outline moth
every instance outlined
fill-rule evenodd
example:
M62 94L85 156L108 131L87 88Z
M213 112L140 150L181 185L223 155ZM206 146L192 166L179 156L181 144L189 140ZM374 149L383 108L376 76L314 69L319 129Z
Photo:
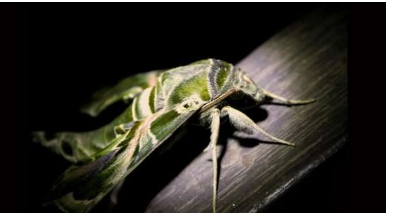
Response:
M247 116L239 110L260 105L274 98L288 105L298 105L312 103L315 99L305 100L292 100L281 97L259 87L241 69L221 60L211 59L205 59L188 65L161 71L155 71L134 75L121 81L113 87L102 90L93 95L92 102L82 108L83 112L95 117L108 107L118 101L123 100L130 103L127 109L110 123L96 130L82 133L68 132L59 132L52 135L44 132L34 132L35 140L67 160L73 163L61 176L52 189L44 206L54 206L65 212L88 212L111 191L117 191L116 187L149 155L163 144L165 140L171 139L176 130L184 125L191 123L193 117L198 120L199 125L211 128L210 142L207 149L212 151L213 173L213 212L216 212L217 186L217 145L221 118L228 118L230 122L237 130L250 134L254 132L262 133L277 143L294 146L294 144L278 138L268 133L259 127Z

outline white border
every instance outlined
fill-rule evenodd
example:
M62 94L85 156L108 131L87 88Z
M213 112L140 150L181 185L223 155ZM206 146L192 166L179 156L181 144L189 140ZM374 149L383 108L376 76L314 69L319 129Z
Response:
M67 214L52 213L48 214L1 214L0 217L4 220L13 220L17 219L33 221L35 220L44 221L80 221L94 220L97 221L116 221L120 220L141 221L201 221L207 221L211 220L218 221L267 221L345 221L356 221L354 220L365 221L392 220L386 214L366 214L336 213L332 214L316 213L311 214L301 213L285 213L281 214L275 213L257 213L251 214L241 213L233 214L229 213L221 214L212 214L208 213L200 214L182 213L178 214L160 213L151 214L133 213L125 214L127 213L117 213L109 214L99 213L77 214Z
M391 26L392 23L396 22L395 10L395 6L394 1L391 3L387 3L386 12L386 169L386 187L387 185L386 192L387 195L386 200L386 207L387 213L391 213L396 218L394 211L396 207L395 200L396 195L395 188L396 184L395 180L396 158L396 144L395 135L396 115L393 113L396 113L396 104L394 101L396 97L396 74L395 62L396 56L395 52L396 48L395 43L392 39L396 39L395 26Z
M396 157L396 138L395 134L396 116L396 101L394 102L396 95L396 72L395 63L396 65L395 42L396 37L395 30L395 24L396 24L394 3L390 1L387 5L386 16L387 23L386 42L386 125L387 167L387 214L36 214L31 214L27 213L21 214L0 214L0 220L8 221L9 220L22 220L63 221L92 220L99 221L104 220L108 221L125 220L151 220L200 221L214 220L219 221L219 218L229 221L242 221L247 218L252 221L257 220L266 220L270 221L274 220L313 221L323 221L360 220L358 221L396 220L394 216L396 207L395 202L395 189L396 185L395 181ZM88 1L87 2L107 2L105 1ZM80 2L78 1L61 1L64 2ZM151 2L165 2L163 1L148 1ZM28 0L22 2L36 2ZM9 2L21 2L19 1L6 1ZM50 1L40 1L44 3ZM376 56L374 55L368 54L368 56ZM128 1L119 1L123 3ZM208 1L199 1L203 3ZM385 1L376 1L380 3Z
M143 0L138 1L124 0L117 0L113 1L109 0L61 0L46 0L42 1L28 0L23 1L19 0L14 0L8 1L4 0L0 0L0 2L302 2L294 0L290 1L283 0L277 1L272 1L252 0L245 0L247 1L239 0L193 0L189 1L183 0L170 0L172 1L166 0ZM361 1L354 0L350 1L302 1L305 2L387 2L385 1L373 1L367 0Z

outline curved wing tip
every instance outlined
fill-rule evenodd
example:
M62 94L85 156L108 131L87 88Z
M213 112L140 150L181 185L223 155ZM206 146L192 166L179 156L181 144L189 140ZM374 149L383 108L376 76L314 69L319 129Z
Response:
M101 113L98 111L96 111L90 108L82 107L80 110L81 113L88 115L92 117L96 117Z

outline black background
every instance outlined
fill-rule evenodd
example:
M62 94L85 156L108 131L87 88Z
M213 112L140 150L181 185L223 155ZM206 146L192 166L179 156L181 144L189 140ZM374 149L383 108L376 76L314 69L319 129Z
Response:
M259 45L291 23L323 4L298 4L294 3L280 4L252 4L241 7L235 4L220 4L210 7L206 4L95 4L36 3L18 5L19 20L18 27L19 34L18 95L18 212L37 212L50 186L69 164L38 145L31 143L30 132L35 130L58 131L68 130L81 131L93 129L106 123L119 113L123 106L119 104L107 111L97 120L79 113L79 107L86 102L93 91L137 72L178 66L209 57L218 58L233 63L237 63ZM365 142L366 147L359 145L349 145L331 158L317 169L307 178L269 207L265 212L385 212L385 173L384 144ZM372 6L357 10L349 5L343 4L351 9L349 29L353 38L353 28L368 34L374 34L367 28L375 28L374 33L383 31L378 22L384 22L385 13L374 21L366 16L365 12L374 13ZM360 47L350 40L351 51L356 48L355 54L360 54ZM130 210L121 206L118 211L141 211L145 208L136 207ZM375 154L366 151L374 147L378 149ZM369 167L364 158L371 156ZM368 188L377 190L375 194L369 192ZM369 171L371 178L364 178ZM366 123L370 123L370 118L366 118ZM377 49L369 46L367 50ZM15 199L15 192L10 195Z

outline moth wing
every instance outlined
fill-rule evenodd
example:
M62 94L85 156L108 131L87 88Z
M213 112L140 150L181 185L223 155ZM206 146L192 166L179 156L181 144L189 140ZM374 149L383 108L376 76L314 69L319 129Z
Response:
M62 174L49 193L43 206L45 209L52 208L65 212L87 212L103 198L107 193L112 185L112 169L117 169L116 165L117 154L127 146L128 142L132 139L133 133L132 128L130 131L118 137L103 150L95 155L96 159L91 161L87 160L81 165L72 165ZM142 122L136 122L137 125Z
M115 86L111 87L107 87L94 93L89 103L81 108L81 112L82 112L91 116L94 117L98 116L101 112L111 105L121 100L129 102L147 87L153 86L155 83L157 75L162 71L159 70L158 70L137 74L126 78L118 82Z
M116 148L112 148L112 150L94 161L88 163L81 166L72 166L62 175L58 182L54 187L48 201L44 206L49 207L54 206L65 212L88 212L106 195L131 172L149 155L166 140L197 111L204 103L199 101L194 101L187 109L184 103L179 105L167 111L163 110L154 114L151 119L145 119L135 123L129 131L115 140L119 141ZM138 142L132 142L138 137Z
M121 133L125 133L126 130L132 127L135 122L124 123L123 120L129 120L124 115L128 114L126 113L117 118L119 118L97 130L85 132L65 132L51 133L40 131L33 132L33 140L48 148L53 152L61 156L65 159L73 163L77 163L91 159L96 159L95 155L110 147L112 142L117 142L116 138ZM128 108L125 112L131 111Z

